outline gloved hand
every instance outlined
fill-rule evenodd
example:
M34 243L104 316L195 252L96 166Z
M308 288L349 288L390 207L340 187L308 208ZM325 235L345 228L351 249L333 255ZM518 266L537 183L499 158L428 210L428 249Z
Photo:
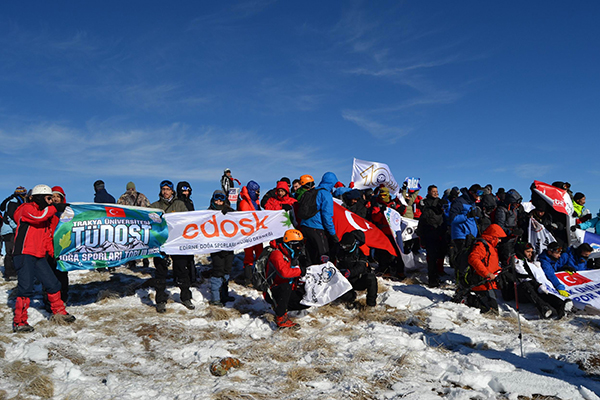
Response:
M558 292L561 296L565 297L569 297L570 295L569 293L564 290L558 290Z
M54 204L55 209L56 207L57 212L61 213L64 212L65 208L69 206L71 204L65 203L57 203L59 204Z
M576 273L578 271L575 268L569 265L568 265L564 267L563 266L562 271L568 272L570 274Z
M468 212L467 217L472 218L481 218L482 216L481 210L477 207L474 207Z
M580 220L582 223L587 221L591 219L592 218L592 214L587 214L583 216L580 219Z
M221 211L223 215L226 215L228 211L228 209L224 207Z
M283 210L287 211L291 211L292 210L292 206L289 204L282 204L281 206Z
M344 277L349 278L350 276L350 271L346 269L343 269L339 271L341 272Z
M337 235L331 235L331 239L333 243L339 243L339 237L338 239Z
M307 267L303 264L301 263L300 262L299 267L301 271L301 276L305 276L307 271Z
M576 224L576 225L571 226L570 230L573 232L574 232L578 229L580 229L580 225Z
M408 187L408 183L406 180L404 183L403 181L402 189L406 189Z

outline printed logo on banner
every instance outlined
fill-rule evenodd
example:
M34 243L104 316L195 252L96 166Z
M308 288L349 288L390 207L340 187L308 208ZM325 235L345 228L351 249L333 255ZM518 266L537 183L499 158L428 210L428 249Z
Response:
M105 207L107 216L109 217L118 218L126 218L126 214L124 209L115 207Z
M591 280L577 273L575 273L571 275L568 273L565 272L561 273L556 273L556 275L565 285L570 286L574 286L581 285L587 283L592 282Z

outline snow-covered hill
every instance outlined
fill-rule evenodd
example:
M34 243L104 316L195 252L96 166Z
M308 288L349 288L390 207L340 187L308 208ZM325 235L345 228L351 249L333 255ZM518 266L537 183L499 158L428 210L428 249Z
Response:
M85 271L71 272L70 312L78 318L74 325L62 326L49 321L39 295L33 299L29 320L36 330L31 334L13 334L11 328L16 282L2 282L0 289L0 307L3 316L0 328L0 399L32 399L43 397L62 399L379 399L597 399L600 392L600 316L573 314L560 321L539 320L533 308L525 307L521 319L525 358L520 356L517 315L508 304L503 304L500 316L480 315L478 311L450 301L452 289L430 289L416 283L425 279L421 270L409 272L410 278L401 283L380 279L379 306L365 310L363 294L356 309L337 304L309 310L296 319L303 327L300 331L274 331L270 310L257 291L232 283L230 287L236 301L223 308L208 305L209 291L205 282L192 289L196 310L190 311L179 303L178 289L170 285L171 300L166 314L156 314L153 301L154 292L148 283L153 268L144 269L140 261L135 269L120 267L114 274ZM208 373L212 360L226 356L238 357L242 365L221 378ZM206 257L197 257L198 269L206 269Z

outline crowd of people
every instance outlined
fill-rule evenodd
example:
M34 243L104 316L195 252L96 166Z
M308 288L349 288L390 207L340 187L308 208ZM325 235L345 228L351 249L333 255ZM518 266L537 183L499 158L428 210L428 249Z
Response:
M238 182L227 168L221 179L221 188L212 194L208 208L223 213L260 210L284 210L291 213L295 226L265 248L260 244L244 249L243 273L237 278L239 283L251 285L257 262L263 257L270 282L263 297L273 307L277 328L299 329L299 325L288 318L288 311L307 308L300 302L304 293L300 278L305 275L308 266L332 261L354 288L342 296L340 301L354 304L358 291L366 290L366 307L375 306L377 301L377 276L402 280L405 276L403 258L376 247L364 252L365 234L358 230L338 236L334 222L334 196L348 210L371 222L382 231L393 246L398 247L385 215L386 208L392 208L405 218L418 220L417 238L404 242L403 253L426 251L428 286L436 289L449 280L444 268L446 257L456 273L456 300L486 312L498 312L497 291L507 300L518 298L534 303L543 318L562 317L572 306L564 286L556 277L555 272L565 271L569 273L597 267L589 258L592 248L587 244L569 247L569 230L594 228L600 231L600 214L594 219L585 207L585 194L571 194L569 183L557 182L553 184L572 195L576 224L569 228L569 217L557 212L532 189L531 200L533 208L528 213L522 205L523 197L514 189L493 191L492 185L448 188L442 192L432 184L423 198L419 189L404 183L397 197L385 186L361 190L345 185L331 172L326 172L318 185L310 174L291 180L285 176L261 197L260 185L252 180L240 188L234 211L229 194ZM28 324L27 313L36 278L42 284L46 307L53 317L72 323L76 318L66 312L65 305L68 301L68 274L57 269L52 237L61 213L68 205L64 190L58 186L37 185L29 192L21 185L0 205L4 250L4 280L18 279L13 328L14 332L30 332L34 329ZM195 211L191 185L183 180L175 186L169 179L160 182L158 200L152 203L129 182L124 193L117 200L107 192L103 180L94 181L94 202L161 209L166 213ZM168 266L172 264L174 280L180 291L181 303L190 310L195 308L190 287L197 279L193 255L164 255L153 258L156 312L163 313L167 310L167 286ZM234 299L228 292L235 253L224 250L210 254L212 267L208 275L212 306L223 306ZM528 239L530 218L544 226L556 239L537 258ZM539 279L540 270L552 283L559 295L549 292Z

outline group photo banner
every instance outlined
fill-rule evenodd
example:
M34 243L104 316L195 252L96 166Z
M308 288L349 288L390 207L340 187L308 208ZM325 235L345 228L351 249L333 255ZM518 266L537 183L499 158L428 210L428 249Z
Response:
M160 247L167 239L167 225L164 219L162 210L109 204L79 203L73 203L62 213L54 233L54 244L55 256L58 260L58 268L63 271L116 267L132 260L160 256Z
M283 237L286 230L293 228L289 214L285 211L263 211L231 212L224 215L219 211L206 210L178 213L170 213L165 215L168 228L168 239L161 248L163 252L173 255L187 255L211 253L226 250L233 251L242 249Z

